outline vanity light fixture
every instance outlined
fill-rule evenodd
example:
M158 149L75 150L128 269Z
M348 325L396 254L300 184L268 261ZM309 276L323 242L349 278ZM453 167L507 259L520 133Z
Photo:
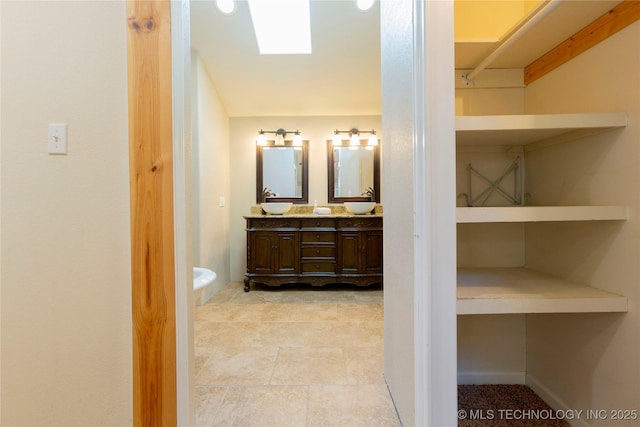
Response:
M367 131L363 131L353 128L347 131L341 131L337 129L335 130L334 135L332 139L332 146L338 146L342 145L342 137L339 135L342 133L348 133L349 135L350 146L360 146L360 133L366 133L370 134L367 145L372 146L378 146L378 141L375 130Z
M294 137L292 143L293 146L302 146L302 138L299 129L294 132L289 132L284 129L280 128L275 131L266 131L261 129L255 143L259 146L267 146L267 141L265 133L271 133L275 134L275 146L284 146L287 133L294 133Z

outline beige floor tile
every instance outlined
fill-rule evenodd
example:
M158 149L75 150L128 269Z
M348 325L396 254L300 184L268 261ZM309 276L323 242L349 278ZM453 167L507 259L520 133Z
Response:
M285 427L289 426L296 427L304 426L307 412L308 386L272 386L238 387L230 386L218 410L212 426L232 427L236 426L249 427Z
M347 379L347 384L384 384L384 379L383 375L384 369L384 356L382 347L345 347L343 350Z
M242 282L231 282L214 297L210 302L211 303L224 304L228 303L238 295L242 294L244 286Z
M320 426L348 426L353 427L357 426L376 427L399 427L400 425L385 384L378 385L346 385L310 386L307 419L307 427Z
M194 328L194 342L196 347L217 347L222 346L245 347L253 347L263 345L264 341L263 337L267 323L255 322L205 322L201 328Z
M216 304L211 303L196 307L194 314L194 317L196 324L205 322L230 322L237 321L237 318L244 309L245 305L229 304Z
M197 417L198 426L257 426L261 427L302 426L399 426L383 377L383 295L381 289L289 287L280 288L256 287L245 294L242 282L233 282L207 304L196 308L194 331L195 338Z
M289 304L290 310L290 316L289 320L293 322L307 322L311 321L315 322L334 321L340 320L338 312L338 304Z
M287 321L290 319L291 305L281 304L207 304L199 309L195 314L196 321L213 322L252 322Z
M280 348L271 380L271 385L298 385L321 384L346 384L346 374L342 348L321 348L313 347L311 348Z
M307 285L294 285L279 287L272 287L255 285L249 293L244 296L240 295L235 295L232 300L226 302L237 303L241 301L247 301L245 303L260 301L264 303L279 304L324 304L347 303L359 303L363 301L366 303L383 303L382 291L378 288L358 288L350 286L345 286L337 285L333 286L315 287ZM246 296L251 294L251 298Z
M265 345L285 347L333 347L356 346L380 346L383 339L382 332L382 321L379 325L360 322L338 322L324 321L322 322L303 322L275 323L264 324L261 338Z
M211 354L211 349L207 348L194 347L194 355L195 361L194 370L194 374L196 378L200 371L207 361Z
M272 375L279 349L275 347L217 347L212 349L209 358L196 377L196 385L214 385L249 384L253 385L268 384Z
M377 321L375 322L383 321L383 304L338 304L337 309L339 318L343 321L355 321L366 322Z
M195 390L196 406L195 410L196 422L196 427L209 427L213 426L214 420L219 406L222 401L227 388L228 387L196 386Z

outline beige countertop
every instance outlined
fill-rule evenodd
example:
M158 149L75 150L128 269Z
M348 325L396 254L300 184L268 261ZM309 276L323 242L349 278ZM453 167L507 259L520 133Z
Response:
M362 214L358 215L350 213L343 205L337 205L317 206L320 207L327 207L331 210L331 214L313 214L313 205L293 205L292 207L287 213L280 215L265 214L260 205L251 206L251 212L243 217L247 219L250 218L305 218L344 218L355 217L359 218L366 217L383 217L383 212L382 205L377 204L374 209L374 213Z

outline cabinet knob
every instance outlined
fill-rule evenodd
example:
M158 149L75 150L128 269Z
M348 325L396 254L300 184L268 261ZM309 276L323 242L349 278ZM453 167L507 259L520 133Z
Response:
M319 227L321 223L318 221L317 223L316 221L316 226L318 226Z
M320 239L320 235L318 234L316 234L316 239L319 240Z
M316 267L317 270L320 270L320 265L317 264Z
M317 249L316 252L317 255L321 254L320 253L319 249Z

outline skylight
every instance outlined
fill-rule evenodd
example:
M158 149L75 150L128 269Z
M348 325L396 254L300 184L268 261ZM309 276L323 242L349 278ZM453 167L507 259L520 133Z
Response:
M311 54L311 45L309 0L248 0L249 8L260 53L264 55L273 54Z

